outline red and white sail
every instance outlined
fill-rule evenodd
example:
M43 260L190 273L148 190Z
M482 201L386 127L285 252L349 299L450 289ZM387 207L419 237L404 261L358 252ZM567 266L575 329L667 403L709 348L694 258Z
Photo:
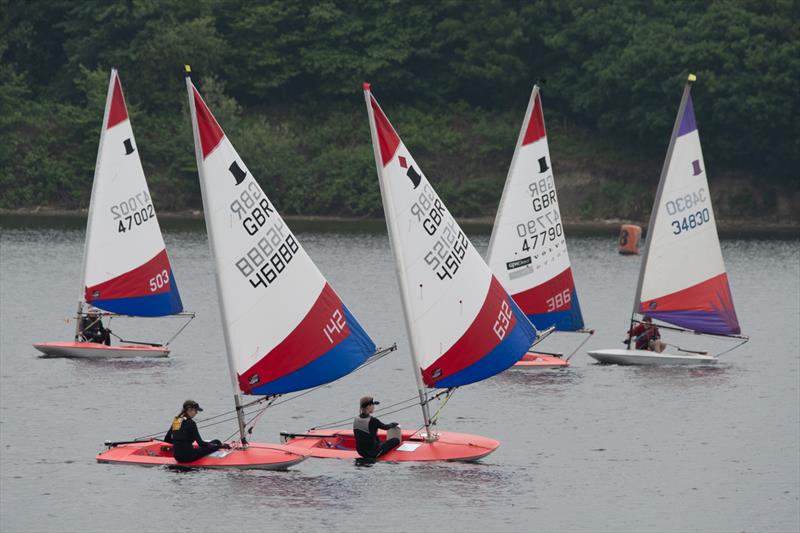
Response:
M692 101L691 82L686 85L671 139L648 228L647 240L633 312L647 315L697 332L730 335L740 332L718 236L703 156Z
M453 387L482 380L508 368L522 357L536 337L535 330L520 309L509 296L459 226L416 163L365 84L364 90L385 214L397 270L414 361L427 387Z
M82 300L99 308L121 314L136 316L161 316L179 313L183 309L139 156L117 70L112 69L110 78L90 204L83 264Z
M559 330L570 331L581 329L584 325L573 278L557 197L555 181L549 150L538 86L534 86L522 126L497 213L487 253L487 262L495 274L533 324L541 330L554 326Z
M236 388L245 394L273 395L304 389L332 381L354 370L375 352L375 345L333 290L282 218L236 151L189 78L187 84L206 224L215 265L217 285L227 350Z

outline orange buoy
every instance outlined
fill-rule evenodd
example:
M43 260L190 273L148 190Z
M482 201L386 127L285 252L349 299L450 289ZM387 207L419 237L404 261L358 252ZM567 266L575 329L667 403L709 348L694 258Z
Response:
M642 230L640 226L632 224L623 224L620 229L619 244L618 250L620 254L629 255L638 254L639 244L641 236Z

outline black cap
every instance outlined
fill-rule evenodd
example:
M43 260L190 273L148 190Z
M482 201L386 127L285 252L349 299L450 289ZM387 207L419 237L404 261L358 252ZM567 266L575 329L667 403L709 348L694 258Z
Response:
M198 412L202 412L203 410L196 401L190 400L186 400L183 404L183 409L186 410L190 408L195 408Z
M363 409L369 406L370 405L379 405L380 403L379 401L375 401L373 397L367 396L361 398L360 403L360 408Z

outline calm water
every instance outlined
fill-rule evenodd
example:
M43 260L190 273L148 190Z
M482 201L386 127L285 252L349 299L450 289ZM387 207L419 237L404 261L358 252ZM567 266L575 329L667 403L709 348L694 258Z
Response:
M569 370L538 373L511 371L457 392L440 420L440 429L477 433L501 439L502 448L478 464L381 464L359 469L349 461L309 459L288 472L171 471L164 469L95 464L94 456L105 439L124 439L164 430L184 399L196 398L210 415L231 409L231 392L209 253L202 224L165 224L165 237L185 306L199 316L175 342L169 360L98 362L39 358L30 343L70 339L75 324L65 322L76 306L83 239L82 222L31 226L6 218L1 230L0 269L0 454L1 531L201 531L363 529L393 530L692 531L798 531L800 525L800 249L797 240L725 240L723 249L742 328L753 341L724 357L725 363L714 369L652 369L596 366L582 349ZM413 397L415 388L387 237L379 227L293 225L310 254L379 346L398 342L396 353L319 391L268 411L255 430L253 440L276 442L280 430L296 431L353 414L359 396L369 393L388 403ZM639 258L617 256L615 236L571 238L569 247L586 324L599 330L585 348L620 347L638 273ZM167 339L178 323L173 320L113 320L111 328L126 338ZM421 419L418 408L388 416L406 427L418 427ZM236 429L229 424L203 430L204 438L226 437ZM548 342L549 349L568 349L579 337L566 335ZM683 335L672 339L683 346L706 346L701 339ZM489 236L477 234L472 243L484 251Z

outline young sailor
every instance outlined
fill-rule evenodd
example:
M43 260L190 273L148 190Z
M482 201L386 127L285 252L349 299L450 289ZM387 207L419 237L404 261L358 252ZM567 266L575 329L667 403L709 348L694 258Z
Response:
M103 326L100 313L98 309L91 307L88 312L81 320L80 332L77 339L81 342L90 342L104 344L110 346L111 342L110 337L111 330Z
M367 396L360 398L360 414L354 420L353 426L357 452L364 458L375 459L389 452L400 444L401 431L398 423L383 424L380 420L372 416L374 406L380 403L372 398L374 397ZM386 441L381 443L377 435L378 429L388 430Z
M652 318L648 316L644 316L643 321L630 329L627 337L624 343L629 344L633 338L636 349L653 351L658 352L663 352L666 346L664 342L660 340L661 335L659 330L652 322Z
M194 461L212 453L221 448L229 448L229 446L216 439L209 442L203 441L200 435L196 424L192 419L203 410L198 403L192 400L186 400L183 404L182 411L174 419L163 440L173 445L173 453L175 460L182 463ZM193 447L196 441L199 447Z

